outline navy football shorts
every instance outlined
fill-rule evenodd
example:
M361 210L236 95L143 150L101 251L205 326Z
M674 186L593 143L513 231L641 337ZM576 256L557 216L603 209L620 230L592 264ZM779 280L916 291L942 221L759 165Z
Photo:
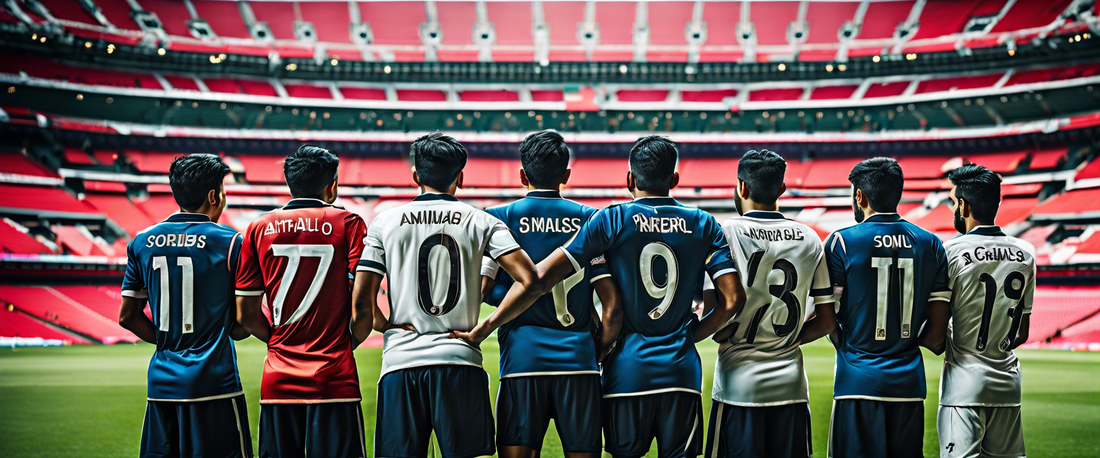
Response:
M737 458L761 457L778 458L806 458L812 456L810 417L808 403L797 403L784 405L760 407L736 406L714 401L711 408L709 433L705 452L706 457Z
M393 371L383 376L378 385L374 456L390 458L419 457L427 456L431 433L435 432L442 458L467 458L491 455L495 453L493 419L489 391L488 374L480 367L465 365L434 365Z
M605 439L605 450L616 458L635 458L644 456L648 452L653 439L657 441L659 458L695 457L701 454L704 434L701 396L697 393L674 391L647 395L612 397L603 399L603 420Z
M140 450L140 457L192 457L217 458L251 458L253 453L244 394L240 394L233 397L194 402L148 401L143 426Z
M924 415L923 401L895 402L855 399L840 399L834 401L830 427L829 456L837 458L879 456L896 458L923 457Z
M259 448L261 458L301 458L308 457L355 458L366 457L362 410L360 401L326 403L261 404Z
M578 374L513 377L501 379L497 400L497 442L499 446L523 446L540 451L550 419L554 420L564 452L600 452L602 445L600 414L601 387L599 374Z

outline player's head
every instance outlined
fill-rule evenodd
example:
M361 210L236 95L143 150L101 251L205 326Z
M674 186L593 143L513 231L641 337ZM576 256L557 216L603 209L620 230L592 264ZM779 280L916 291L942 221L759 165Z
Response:
M467 163L468 155L466 148L455 139L438 132L418 137L411 145L410 153L414 167L413 180L418 186L431 188L437 191L453 194L457 188L462 185L462 170Z
M877 157L861 161L851 171L848 178L853 187L853 206L856 222L862 222L865 218L866 213L865 208L869 208L876 213L887 213L896 212L902 195L904 177L901 168L895 159L883 157Z
M284 175L292 197L297 198L315 198L331 203L337 198L339 157L327 149L309 145L302 145L296 152L288 156L284 162Z
M557 189L568 180L569 172L570 150L561 134L553 130L544 130L530 134L520 143L519 150L522 167L521 180L525 185L537 189Z
M758 206L773 210L778 198L785 190L784 179L786 167L786 161L775 152L767 150L758 151L750 150L739 160L737 172L737 191L734 197L736 208L739 214L743 214L743 200L748 200Z
M192 213L203 213L209 216L211 220L217 222L226 204L224 181L225 177L230 173L230 169L219 156L211 154L203 154L199 153L175 158L170 166L169 177L170 186L175 200L182 211Z
M968 164L957 168L949 174L949 179L953 186L950 193L954 215L954 227L961 233L967 233L967 220L971 220L978 225L992 225L995 221L1001 199L1000 189L1002 180L1000 176L982 165Z
M669 191L678 184L679 177L676 169L678 158L678 150L675 143L666 137L655 135L640 138L636 141L629 153L629 163L630 171L627 178L628 189L633 193L641 191L654 195L668 195Z

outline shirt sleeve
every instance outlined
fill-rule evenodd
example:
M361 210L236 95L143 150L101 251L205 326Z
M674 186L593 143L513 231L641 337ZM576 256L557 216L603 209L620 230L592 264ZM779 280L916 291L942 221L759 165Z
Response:
M714 290L715 287L711 278L709 274L704 274L702 285L702 290L705 291Z
M831 284L829 269L823 252L819 259L815 269L811 285L811 296L813 297L815 305L836 302L832 282Z
M941 301L950 302L951 298L951 291L948 280L948 264L946 252L941 242L938 237L934 237L933 242L935 253L936 270L934 276L931 292L928 301Z
M1030 314L1032 310L1034 295L1036 284L1036 264L1033 255L1032 257L1022 300L1023 304L1022 314Z
M376 273L384 276L386 273L386 267L385 249L381 238L382 224L379 218L375 218L367 229L366 235L363 241L363 248L361 256L355 271L367 271Z
M733 262L729 245L720 226L712 216L707 215L704 225L706 231L705 233L710 242L709 253L705 263L706 269L712 280L720 277L724 275L736 272L736 268Z
M121 296L143 299L148 298L147 286L142 274L142 270L135 252L135 245L138 239L134 237L127 247L127 262L122 287Z
M481 273L482 276L491 278L495 280L500 270L500 266L491 258L485 255L482 262Z
M611 276L608 264L607 264L604 254L590 260L590 283L593 283L604 278L610 278Z
M345 220L345 240L348 257L347 271L349 272L349 276L356 271L364 250L367 227L365 223L361 217L351 213Z
M612 214L613 208L608 208L599 211L583 225L572 240L561 248L574 267L574 271L578 271L584 267L577 260L591 260L604 254L613 244L618 225L613 222Z
M236 295L241 296L262 296L264 293L264 287L263 278L255 246L253 226L250 226L244 235L240 252L236 277Z
M842 235L838 232L833 232L826 240L825 244L824 259L828 273L829 281L833 289L833 294L837 300L839 308L839 299L843 294L846 287L847 275L846 269L847 259L846 246Z
M488 256L494 259L520 249L519 245L507 227L501 220L486 213L482 212L488 221L486 234L487 240L485 251Z
M239 268L240 264L240 254L242 250L243 240L243 235L239 233L235 233L233 237L232 237L227 259L228 269L230 273L235 275Z

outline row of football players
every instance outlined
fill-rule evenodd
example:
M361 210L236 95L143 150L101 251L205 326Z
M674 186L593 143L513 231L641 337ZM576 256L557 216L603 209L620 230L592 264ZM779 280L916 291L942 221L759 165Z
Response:
M677 203L668 193L678 182L676 145L661 136L642 137L631 150L626 184L636 200L600 211L560 198L559 189L569 178L569 150L559 133L545 131L529 135L520 146L522 183L531 190L525 199L482 212L455 199L467 153L455 139L435 133L412 143L413 179L423 193L412 202L379 214L368 228L358 216L332 205L337 195L337 156L308 145L286 159L284 172L294 200L254 222L243 236L215 223L226 203L222 182L229 169L214 155L191 155L173 163L170 179L181 212L135 237L131 244L120 321L143 339L158 344L149 370L149 400L142 442L143 455L251 456L251 445L231 340L253 335L269 344L261 389L260 455L276 456L365 456L357 374L352 351L373 329L385 333L374 446L376 456L425 456L433 430L442 456L537 456L551 417L568 456L643 456L656 438L661 456L697 456L702 450L701 365L693 343L712 336L722 344L715 374L708 456L810 456L808 394L799 345L830 334L838 350L830 449L831 456L921 456L923 432L924 375L918 343L947 354L938 427L946 456L1004 452L1024 455L1019 425L1019 369L1011 350L1025 340L1035 267L1030 248L991 225L999 202L999 177L980 166L967 166L952 173L956 228L968 234L943 247L936 237L901 219L894 211L901 196L902 173L895 160L878 158L862 162L851 172L857 225L832 234L823 247L812 230L776 212L786 164L775 152L748 152L738 165L736 202L740 216L720 225L709 214ZM501 351L496 438L479 344L497 328ZM388 280L389 317L381 312L376 301L383 278ZM499 306L483 323L476 322L482 298ZM705 306L702 320L691 311L701 288ZM600 299L603 314L593 315L593 290ZM140 312L147 296L154 321ZM804 323L812 296L814 317ZM270 318L261 309L266 294Z

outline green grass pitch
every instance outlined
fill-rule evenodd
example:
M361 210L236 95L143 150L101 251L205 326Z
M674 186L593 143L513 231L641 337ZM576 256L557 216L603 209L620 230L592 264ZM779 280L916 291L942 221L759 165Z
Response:
M0 349L0 457L136 457L145 404L146 369L153 347L144 344L131 346L77 346L62 348ZM1100 457L1100 354L1042 351L1020 351L1024 375L1023 423L1028 454L1037 457ZM819 457L826 456L826 450L834 358L832 347L823 341L804 347L810 387L814 453ZM253 440L257 439L259 411L258 394L265 347L252 338L237 345L238 361L249 407L248 412ZM373 443L375 400L374 388L379 374L381 349L358 349L356 355L362 388L368 451ZM924 454L938 457L938 444L934 426L939 372L943 360L925 353L929 390L925 413L926 424ZM699 346L704 368L704 407L709 415L710 379L718 347L709 342ZM494 338L484 343L485 365L496 393L498 348ZM561 456L560 445L552 425L543 449L543 457Z

